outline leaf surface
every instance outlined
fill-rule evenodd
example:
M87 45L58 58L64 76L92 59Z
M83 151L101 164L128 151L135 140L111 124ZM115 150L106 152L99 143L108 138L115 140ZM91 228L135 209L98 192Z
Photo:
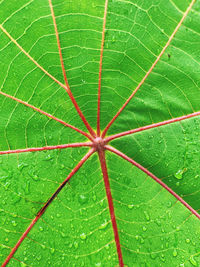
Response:
M200 29L199 16L200 1L158 0L153 1L121 0L73 1L67 0L13 0L2 0L0 4L0 197L0 259L2 266L135 266L200 266L199 249L199 194L200 176L199 153L200 149L199 120L200 110L199 75L200 71L199 56Z

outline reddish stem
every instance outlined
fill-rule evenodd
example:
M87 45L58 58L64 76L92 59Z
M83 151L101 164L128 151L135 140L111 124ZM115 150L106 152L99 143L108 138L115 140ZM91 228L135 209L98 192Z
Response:
M196 113L189 114L181 117L175 118L165 121L141 127L131 130L119 133L106 138L104 140L106 143L112 140L128 135L138 132L139 132L150 129L169 124L180 121L194 117L195 117L200 115L200 112L194 112Z
M11 154L20 153L29 152L44 151L58 149L70 148L71 146L71 148L76 147L90 147L94 145L91 143L71 143L73 144L68 144L52 146L41 147L33 148L20 149L4 151L0 151L0 155L7 154Z
M145 75L144 77L133 92L123 105L116 114L111 120L108 124L104 130L102 134L102 138L105 137L106 134L109 129L113 123L118 117L120 114L125 108L142 85L143 85L145 81L148 77L160 59L171 42L178 30L182 24L184 20L188 14L192 7L195 2L195 0L192 0L191 4L190 4L180 21L172 34L166 44L157 58L151 67Z
M90 133L93 137L96 137L96 135L92 128L91 127L83 114L74 97L70 89L64 65L62 53L61 48L58 31L56 21L54 12L52 2L53 1L49 0L49 4L51 11L51 13L53 21L55 31L58 47L59 54L60 58L61 65L64 78L67 90L66 88L66 90L73 104L81 119Z
M120 242L119 237L117 225L116 221L114 208L113 201L111 193L110 184L108 175L106 162L105 157L105 153L102 149L98 151L99 157L100 162L104 180L105 188L108 202L111 219L114 233L115 240L118 256L119 262L119 266L122 267L124 266L123 259L122 255Z
M170 193L179 201L188 209L199 219L200 219L200 214L198 214L196 210L195 210L186 202L177 194L163 182L153 174L141 165L118 150L110 146L106 145L105 148L110 151L121 157L129 162L134 165L145 173L152 178L164 188Z
M97 135L99 138L100 134L100 107L101 91L101 85L102 69L103 53L104 44L105 40L105 34L106 18L107 14L108 0L106 0L105 3L105 7L103 23L102 40L101 45L100 62L99 72L99 76L98 93L98 99L97 116Z
M22 235L4 262L2 266L3 267L5 267L9 262L15 253L18 248L26 237L35 224L40 218L43 215L47 208L50 204L56 197L58 194L71 178L80 168L90 156L94 153L94 149L91 149L81 160L71 172L68 176L58 188L55 192L42 208L40 210L36 216L26 230Z
M7 94L1 91L0 90L0 94L9 98L18 102L19 103L20 103L46 116L58 122L59 122L65 126L70 128L80 133L85 136L92 141L92 139L90 135L79 129L65 122L60 119L59 119L52 115L34 106L29 104L28 103L13 96Z

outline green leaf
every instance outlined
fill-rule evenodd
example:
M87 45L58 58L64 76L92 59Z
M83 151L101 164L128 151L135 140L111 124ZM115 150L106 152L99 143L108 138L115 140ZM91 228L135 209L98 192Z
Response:
M0 261L3 266L121 266L156 266L200 266L199 238L200 172L199 156L200 148L200 77L200 39L199 0L153 0L149 1L129 0L11 0L1 0L0 5L0 223Z

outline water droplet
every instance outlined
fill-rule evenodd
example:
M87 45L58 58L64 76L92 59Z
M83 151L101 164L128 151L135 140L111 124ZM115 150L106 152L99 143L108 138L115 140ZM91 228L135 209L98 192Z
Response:
M129 207L127 208L131 209L135 206L132 204L131 204L127 206Z
M155 220L155 221L158 226L161 226L161 221L158 219Z
M167 207L171 207L172 206L172 202L171 201L167 203Z
M67 235L65 233L61 232L61 235L64 239Z
M190 260L190 261L193 266L197 266L197 263L193 256L191 256L189 260Z
M155 253L151 253L150 255L151 259L155 259L156 258L156 254Z
M42 257L40 256L42 255L39 255L36 257L38 261L40 261Z
M26 194L29 194L30 190L30 181L27 181L25 185L25 188L24 189Z
M49 161L49 160L53 159L53 155L52 157L51 154L48 154L44 159L45 161Z
M112 36L112 43L115 43L116 41L115 36Z
M183 168L185 169L181 169L176 172L176 174L174 174L175 178L180 179L184 178L183 177L183 175L187 170L187 168Z
M144 242L144 240L141 236L140 243L143 244Z
M12 221L12 224L14 227L18 225L17 224L15 221Z
M195 179L199 178L199 175L197 175L196 174Z
M147 221L151 220L150 219L150 218L149 214L145 211L144 210L144 214Z
M190 243L190 239L186 239L186 243Z
M63 164L62 165L61 163L60 168L62 171L65 167L65 165Z
M95 194L92 196L93 201L96 201L97 198Z
M108 244L104 247L108 250L110 246L108 245L110 244Z
M144 225L143 228L142 228L144 232L148 230L147 229Z
M103 223L99 226L99 230L100 229L102 230L106 228L108 224L107 220L105 220L104 223Z
M38 177L35 173L35 172L31 170L31 171L28 172L29 176L35 181L38 181L39 178Z
M177 256L177 251L178 250L174 249L173 254L174 258L175 257Z
M84 195L79 195L79 196L78 200L80 204L83 204L87 202L87 197Z
M78 242L75 241L74 243L74 247L77 248L78 248Z
M87 237L85 233L81 233L83 234L80 234L80 238L83 240L85 240Z
M22 162L23 163L18 164L17 168L21 171L24 167L28 166L28 164L26 164Z
M43 227L40 226L39 229L42 233L43 229L44 231Z
M50 250L51 254L54 254L55 250L56 249L52 248Z
M104 202L104 200L101 200L100 203L101 208L102 207Z

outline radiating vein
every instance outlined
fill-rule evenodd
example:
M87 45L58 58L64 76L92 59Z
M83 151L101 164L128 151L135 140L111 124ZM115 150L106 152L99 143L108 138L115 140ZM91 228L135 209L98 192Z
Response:
M132 134L137 132L141 132L150 129L155 128L166 125L181 121L191 118L195 117L200 116L200 110L199 112L195 112L187 115L176 118L175 118L168 120L157 123L156 123L149 125L145 126L130 130L113 135L106 138L105 139L104 141L107 142L109 142L118 138Z
M164 53L174 37L177 32L182 24L184 20L187 16L189 12L194 4L196 0L192 0L192 1L187 9L184 14L174 31L170 37L166 44L163 48L161 52L156 59L150 68L141 81L133 92L123 105L118 111L114 117L113 117L104 130L102 134L102 137L105 137L106 134L109 129L114 122L125 108L134 96L136 93L144 83L145 81L151 73L154 68Z
M120 151L110 146L106 145L105 148L110 151L114 153L132 164L141 170L156 181L158 183L170 193L179 201L199 219L200 219L200 214L195 210L185 201L177 194L163 182L157 177L141 165Z
M80 147L90 147L94 144L87 142L89 143L84 142L86 143L77 143L67 144L51 146L39 147L34 148L18 149L14 150L0 151L0 155L9 154L15 154L27 152L32 152L43 151L59 149L71 148Z
M83 122L92 136L94 137L96 136L93 130L89 124L88 123L80 109L73 96L68 86L66 85L65 85L59 81L52 75L47 71L35 60L28 54L12 36L8 33L4 27L0 24L0 28L8 37L28 58L42 71L54 81L58 84L63 88L65 89L69 96L75 108Z
M103 51L105 39L105 34L106 20L108 4L108 0L106 0L105 3L105 7L103 23L102 37L101 48L100 56L99 71L99 75L98 92L98 98L97 115L97 136L100 136L100 110L101 94L101 88L102 72L102 67L103 55Z
M57 42L60 59L61 66L63 74L63 75L67 89L67 92L73 104L79 115L81 119L92 136L95 137L96 135L86 119L82 112L73 95L69 86L65 69L64 64L61 48L59 36L57 27L56 20L53 7L52 2L53 1L49 0L49 4L51 11L53 22L54 25Z
M119 237L119 235L116 220L114 208L112 196L111 192L109 179L108 175L107 166L105 158L105 152L102 150L101 149L98 153L102 171L105 187L107 197L109 208L111 218L113 229L115 240L118 255L119 265L121 267L123 267L124 266L123 259L120 242Z
M17 102L22 104L42 114L58 122L59 122L65 126L70 128L76 131L85 136L91 140L93 139L90 136L90 135L79 129L74 126L71 125L56 117L36 107L26 102L15 97L1 91L0 90L0 94L13 100L17 101Z
M45 204L40 210L36 216L32 221L31 223L22 235L6 259L2 265L2 267L5 267L9 262L23 241L36 223L41 217L44 213L48 207L67 183L73 176L77 172L90 156L94 153L94 149L91 149L80 161L67 177L63 182L57 189Z

